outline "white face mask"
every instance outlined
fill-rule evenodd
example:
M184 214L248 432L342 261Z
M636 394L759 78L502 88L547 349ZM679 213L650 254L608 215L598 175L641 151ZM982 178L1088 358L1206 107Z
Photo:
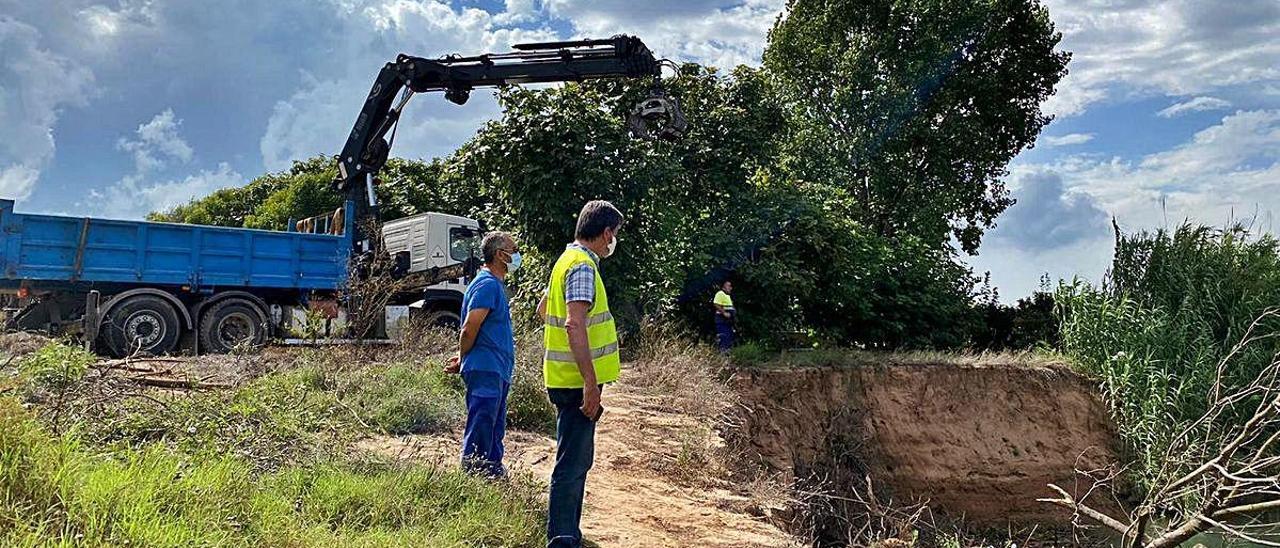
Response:
M516 252L511 254L511 260L507 264L507 269L508 273L518 270L522 262L522 256L520 252Z
M616 233L611 240L607 247L607 253L606 257L612 256L615 253L618 241Z

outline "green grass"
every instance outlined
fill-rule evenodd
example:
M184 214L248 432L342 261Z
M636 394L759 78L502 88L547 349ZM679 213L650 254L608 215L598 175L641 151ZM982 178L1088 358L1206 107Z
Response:
M9 383L57 433L72 427L83 441L92 445L137 448L156 442L192 454L202 452L237 454L261 469L273 469L286 464L315 461L343 454L358 438L372 434L442 434L460 426L466 413L460 376L443 373L441 357L392 354L390 364L375 358L350 356L338 351L298 353L292 363L232 390L167 393L146 392L121 381L105 381L94 372L84 373L94 357L59 343L51 343L13 365ZM531 363L522 363L510 397L509 428L546 432L554 428L554 408L548 403L541 382L540 362L535 372ZM541 354L532 347L523 354Z
M0 545L9 546L435 546L540 546L542 517L529 483L493 484L450 469L336 461L301 466L290 465L273 472L257 472L249 461L230 455L176 453L161 445L99 453L84 446L72 435L52 436L11 398L0 399Z
M384 432L393 434L428 433L444 431L465 418L462 384L458 376L443 373L437 363L411 364L398 363L382 367L374 367L363 370L342 382L344 395L349 399L352 407L370 425Z
M460 378L441 371L441 356L395 352L380 357L335 351L301 351L277 369L232 390L177 392L149 391L91 368L92 355L59 343L50 343L5 367L3 390L17 397L0 397L0 546L541 546L544 514L536 493L542 490L526 477L499 485L470 477L450 467L374 461L351 447L360 437L381 433L441 433L460 425L465 410ZM526 374L512 392L513 422L545 425L552 413L536 377Z

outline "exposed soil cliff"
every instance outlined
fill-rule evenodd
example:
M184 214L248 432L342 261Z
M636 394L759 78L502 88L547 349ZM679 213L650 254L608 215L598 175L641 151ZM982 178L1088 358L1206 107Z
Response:
M768 467L794 478L822 477L839 489L841 482L859 481L869 473L880 496L901 500L928 499L933 509L980 524L1027 523L1064 523L1070 515L1035 499L1048 495L1047 482L1077 489L1076 469L1094 469L1115 461L1115 435L1105 409L1089 382L1060 364L914 363L909 364L741 369L735 382L744 399L744 440Z

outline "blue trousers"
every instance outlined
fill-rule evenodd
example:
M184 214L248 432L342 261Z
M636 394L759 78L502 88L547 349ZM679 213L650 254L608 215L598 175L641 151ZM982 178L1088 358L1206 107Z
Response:
M717 337L717 346L721 352L728 352L734 344L734 333L732 324L717 317L716 325Z
M506 471L502 462L504 454L503 440L505 435L508 395L510 383L502 379L497 373L485 372L464 372L462 376L466 390L467 419L462 442L462 469L470 473L491 477L506 477Z
M547 534L549 548L577 548L581 546L582 536L580 525L587 473L593 465L595 423L587 418L580 410L583 400L583 389L569 389L549 388L548 397L557 409L557 442L556 459L550 482Z

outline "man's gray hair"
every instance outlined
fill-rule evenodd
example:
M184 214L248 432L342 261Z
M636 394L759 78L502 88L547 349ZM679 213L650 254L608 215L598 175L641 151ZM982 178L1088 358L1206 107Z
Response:
M593 240L601 235L608 229L619 229L623 223L624 219L622 214L612 203L602 200L594 200L585 204L578 217L575 233L575 238L580 240L587 241Z
M514 244L514 239L509 233L501 231L491 231L484 235L481 246L483 259L486 264L493 263L496 258L496 254L505 244L509 242Z

